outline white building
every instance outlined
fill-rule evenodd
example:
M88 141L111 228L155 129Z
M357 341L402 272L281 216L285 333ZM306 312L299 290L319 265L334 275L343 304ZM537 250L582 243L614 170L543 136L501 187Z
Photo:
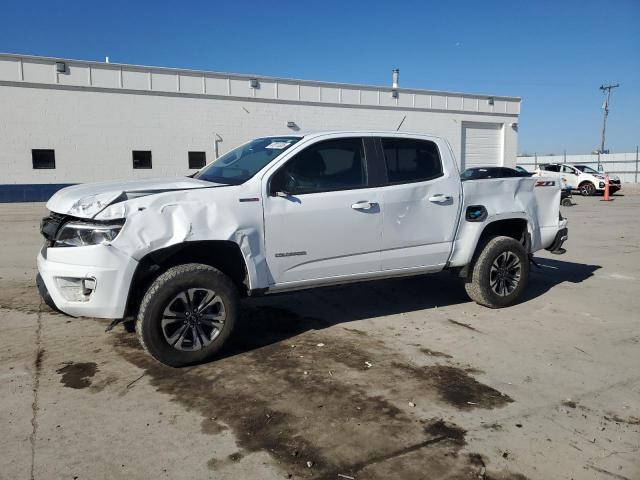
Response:
M183 175L253 137L297 131L349 129L373 129L431 133L447 138L461 168L479 164L516 165L519 98L421 90L309 81L279 78L5 54L0 55L0 201L44 200L63 185L112 179Z

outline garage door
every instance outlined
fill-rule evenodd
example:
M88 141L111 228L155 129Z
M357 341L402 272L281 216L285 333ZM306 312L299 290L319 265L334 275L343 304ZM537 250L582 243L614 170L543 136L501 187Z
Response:
M503 165L503 141L502 124L486 123L471 123L463 122L462 127L462 160L461 170L478 166Z

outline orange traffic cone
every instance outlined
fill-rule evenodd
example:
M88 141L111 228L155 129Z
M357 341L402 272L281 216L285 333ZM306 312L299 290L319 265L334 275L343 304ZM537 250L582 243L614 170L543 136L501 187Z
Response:
M604 196L603 201L610 201L609 182L609 178L608 173L605 173L605 181Z

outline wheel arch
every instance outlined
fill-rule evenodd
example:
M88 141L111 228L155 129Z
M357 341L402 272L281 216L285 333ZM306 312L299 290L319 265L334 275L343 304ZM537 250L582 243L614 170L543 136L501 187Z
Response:
M594 187L594 191L598 189L598 185L593 181L589 179L583 179L578 185L578 190L581 190L581 187L586 184L590 184Z
M468 262L459 270L459 276L465 278L469 277L472 267L485 246L491 239L500 236L504 236L512 238L516 240L522 244L528 255L531 251L531 238L530 223L526 217L511 217L498 219L489 222L484 225L477 239L473 253Z
M135 316L145 292L156 278L170 268L180 264L189 263L201 263L216 268L229 277L242 297L250 292L250 275L245 258L240 247L236 242L229 240L206 240L204 241L189 241L176 244L150 252L140 259L130 284L125 313L126 317Z

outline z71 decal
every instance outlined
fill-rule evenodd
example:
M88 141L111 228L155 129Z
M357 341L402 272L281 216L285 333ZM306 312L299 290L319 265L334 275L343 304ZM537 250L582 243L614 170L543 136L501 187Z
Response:
M535 187L540 187L555 186L557 182L553 181L543 181L541 180L536 182Z

